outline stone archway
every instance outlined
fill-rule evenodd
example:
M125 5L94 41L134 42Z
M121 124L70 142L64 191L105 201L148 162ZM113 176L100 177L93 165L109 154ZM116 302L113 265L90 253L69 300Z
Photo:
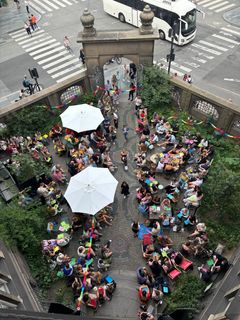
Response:
M77 42L82 43L83 47L89 80L92 89L95 90L96 86L103 86L103 65L114 56L124 57L132 61L137 65L150 66L153 64L154 45L154 40L159 39L159 35L158 31L152 28L152 22L154 15L149 6L146 6L140 16L142 24L141 28L128 31L97 31L94 27L94 16L86 9L81 17L81 21L83 25L84 30L78 34Z

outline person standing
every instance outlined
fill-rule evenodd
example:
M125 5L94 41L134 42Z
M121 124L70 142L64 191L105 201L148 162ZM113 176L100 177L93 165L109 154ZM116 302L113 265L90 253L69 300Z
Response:
M193 81L191 75L188 75L187 82L190 84L192 84Z
M32 21L33 30L34 30L38 29L37 20L36 16L32 14L31 15L31 23Z
M115 128L118 129L118 120L119 118L117 113L115 112L117 111L113 112L113 120Z
M133 101L134 95L135 90L136 92L136 88L133 82L131 84L130 83L129 94L128 100Z
M29 1L27 0L25 0L25 5L27 13L30 14L29 3Z
M127 142L128 140L128 134L129 128L125 125L124 125L122 130L123 132L124 137Z
M32 38L31 28L30 30L30 25L26 22L25 21L24 26L26 31L28 35L30 35Z
M80 53L79 58L84 66L85 63L85 55L83 49L80 49Z
M127 198L130 193L129 190L129 184L128 186L127 182L123 181L121 185L121 194L125 195L124 196L124 199Z
M139 223L137 221L133 221L131 225L131 228L135 238L136 236L137 238L138 234L140 227Z

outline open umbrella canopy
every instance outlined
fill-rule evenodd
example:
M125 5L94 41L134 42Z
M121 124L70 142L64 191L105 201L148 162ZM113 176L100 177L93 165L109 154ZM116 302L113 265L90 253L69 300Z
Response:
M76 175L71 178L67 189L64 196L68 202L73 212L77 212L86 213L91 215L95 215L101 209L114 201L114 197L116 189L118 182L113 176L107 168L98 168L89 166L85 169Z
M60 116L62 121L63 127L73 130L79 133L84 131L95 130L101 123L104 119L100 109L94 107L87 104L82 104L80 105L73 105L68 107Z

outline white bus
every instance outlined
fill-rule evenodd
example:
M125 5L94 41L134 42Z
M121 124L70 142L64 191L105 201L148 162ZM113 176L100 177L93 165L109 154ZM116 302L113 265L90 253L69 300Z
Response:
M196 34L196 16L197 12L195 4L188 0L118 0L103 0L104 11L109 14L117 18L122 22L126 22L137 27L141 26L140 18L140 14L147 3L149 4L155 15L153 22L153 27L159 30L160 39L171 41L171 35L169 31L174 25L175 33L175 38L174 42L178 45L185 45L194 39Z

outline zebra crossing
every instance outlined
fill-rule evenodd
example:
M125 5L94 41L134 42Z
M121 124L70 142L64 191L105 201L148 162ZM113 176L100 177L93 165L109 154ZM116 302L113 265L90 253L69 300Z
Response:
M199 40L198 42L194 42L183 48L183 50L187 50L191 52L190 58L186 61L181 59L181 55L179 53L177 57L178 62L175 61L171 62L171 73L176 74L181 77L186 74L194 73L194 70L201 68L201 66L211 62L216 58L226 53L234 48L240 44L240 29L235 28L231 26L222 27L217 34L213 34L207 38L203 40ZM166 70L168 67L168 63L164 57L158 61L154 61L155 64Z
M72 1L66 0L30 0L29 2L29 6L38 12L38 13L43 14L51 12L55 10L58 10L67 6L70 6L77 2L75 1L77 0L70 0Z
M37 31L33 32L31 37L27 34L25 28L20 30L16 31L9 34L13 40L17 42L19 46L35 60L57 83L61 82L84 71L85 67L80 63L79 59L68 51L66 49L63 45L42 29L38 29Z
M236 4L226 0L195 0L195 3L200 6L206 11L208 10L213 11L216 13L222 13L230 10L237 6Z

